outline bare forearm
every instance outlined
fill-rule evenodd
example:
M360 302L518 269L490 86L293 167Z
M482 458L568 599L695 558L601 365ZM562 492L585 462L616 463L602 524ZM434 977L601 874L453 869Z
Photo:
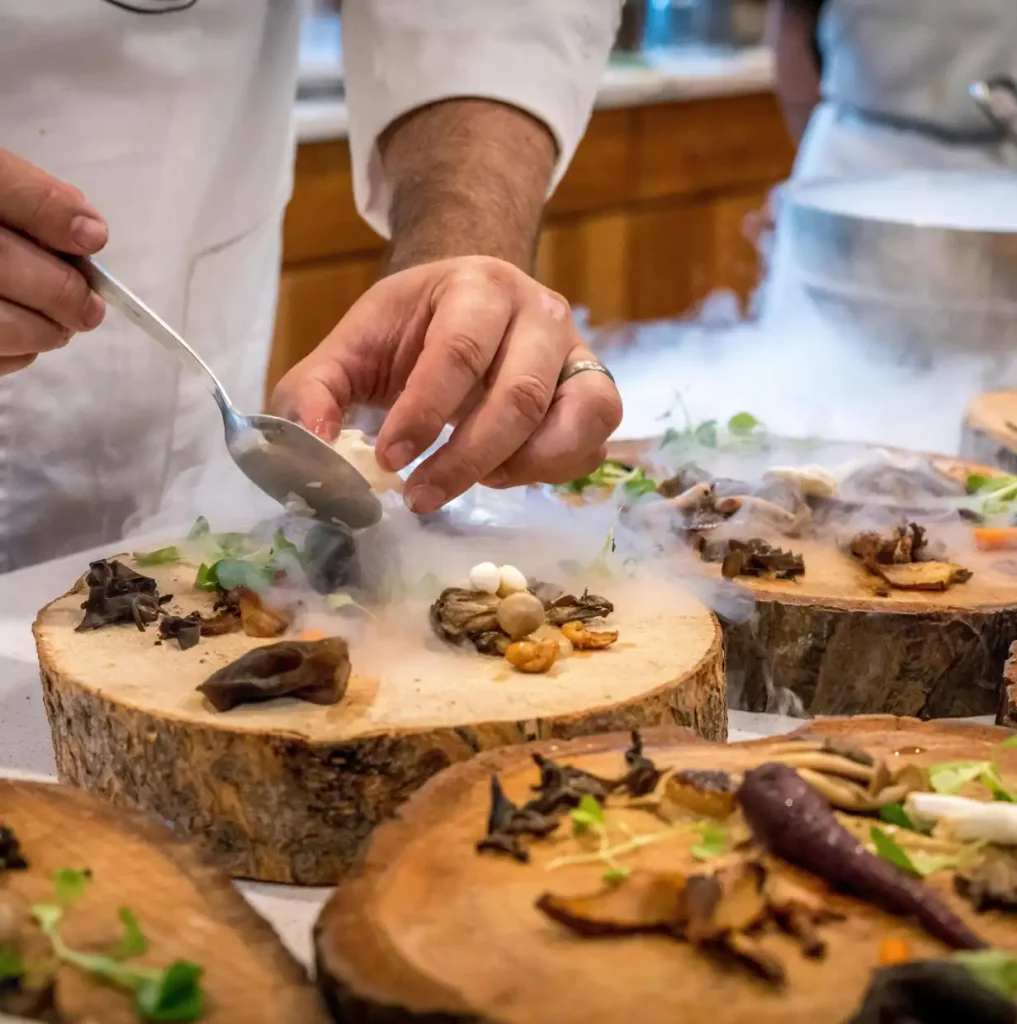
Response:
M816 32L822 0L770 0L767 34L775 56L778 98L789 130L796 141L800 140L813 110L820 100L820 59L816 44Z
M393 189L390 219L392 240L387 267L388 274L422 263L463 255L485 255L500 258L526 271L532 269L543 209L556 161L556 143L545 125L518 109L486 100L460 99L435 104L410 113L388 129L380 141L383 165Z

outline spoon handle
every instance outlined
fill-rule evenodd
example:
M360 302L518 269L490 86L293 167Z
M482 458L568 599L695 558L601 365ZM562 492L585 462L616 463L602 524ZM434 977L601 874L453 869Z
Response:
M191 370L198 369L204 374L207 386L215 398L225 417L235 418L236 414L223 387L211 369L185 340L134 294L99 264L86 257L71 257L69 261L82 273L91 288L138 326L152 339Z

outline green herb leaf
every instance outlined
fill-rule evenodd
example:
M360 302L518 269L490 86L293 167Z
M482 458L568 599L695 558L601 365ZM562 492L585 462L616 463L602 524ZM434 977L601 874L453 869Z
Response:
M194 584L195 589L203 591L215 591L219 589L218 579L216 573L216 564L211 566L201 562L197 572Z
M84 894L92 878L90 869L80 869L64 868L55 872L52 881L58 899L63 905L68 905L76 901Z
M229 591L241 586L256 592L266 589L273 581L274 573L268 564L234 558L224 558L214 564L212 568L219 587L225 591Z
M932 854L917 851L909 856L915 873L924 878L939 871L957 868L959 857L954 854Z
M673 427L669 427L664 431L659 444L659 450L680 442L684 440L686 435L682 432Z
M990 494L1017 486L1017 477L1005 475L989 476L974 474L967 476L966 487L968 494Z
M121 907L118 912L118 917L125 929L124 934L115 946L111 949L109 954L113 959L122 960L142 955L148 950L148 941L141 929L134 913L128 907Z
M181 558L181 552L177 546L168 546L145 553L135 553L134 558L139 566L151 566L178 563Z
M930 786L934 792L945 794L955 794L967 783L977 780L992 763L985 761L956 761L934 765L929 768L929 778Z
M759 421L749 413L745 412L741 412L732 416L728 422L728 431L733 434L738 435L743 435L751 433L760 426Z
M707 420L700 424L694 429L693 434L696 441L700 446L708 448L716 448L718 445L718 424L716 420Z
M573 826L573 831L577 834L581 834L597 827L603 827L606 821L603 809L597 800L592 795L583 795L577 807L570 812L570 816Z
M300 552L297 546L286 537L282 529L278 529L273 542L273 553L283 553L291 555L300 562Z
M0 984L20 978L25 972L24 964L18 951L14 946L5 945L0 947Z
M612 886L621 884L629 877L630 873L629 869L621 867L613 867L604 873L602 880L607 884Z
M728 850L728 837L726 831L718 825L708 824L701 829L701 840L691 848L692 855L699 860L707 860L723 854Z
M991 793L995 801L1017 803L1017 795L1007 787L1001 775L998 765L994 762L989 762L980 776L980 781Z
M203 516L199 516L193 525L187 536L187 540L191 541L196 540L210 533L210 525L207 519Z
M968 969L982 984L999 992L1008 999L1013 999L1017 994L1017 960L1004 951L996 949L974 951L963 951L953 954L953 960Z
M871 828L870 836L875 848L876 854L881 858L893 864L909 874L920 875L919 871L909 855L901 848L895 840L882 830L875 826Z
M621 485L625 493L631 497L638 497L648 493L656 493L657 485L647 474L644 468L640 467L632 471L630 475L622 481Z
M927 835L931 829L926 826L917 824L907 813L902 803L895 803L881 806L879 812L881 819L886 822L908 830Z
M184 961L177 961L168 967L158 978L146 979L138 987L136 993L136 1009L143 1020L158 1022L186 1022L200 1019L204 1009L204 994L200 986L200 980L203 970L200 966Z
M1003 750L1017 748L1017 732L1015 734L1002 742L998 745L998 749Z

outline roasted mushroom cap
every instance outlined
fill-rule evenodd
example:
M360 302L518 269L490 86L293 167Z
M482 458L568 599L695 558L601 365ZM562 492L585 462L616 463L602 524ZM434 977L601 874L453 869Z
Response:
M257 648L216 672L198 687L218 712L227 711L241 704L259 702L290 695L317 704L336 704L343 696L347 687L351 666L346 642L338 636L314 641L286 641Z
M140 631L159 618L161 605L170 599L171 594L160 598L155 580L138 573L117 560L92 562L83 582L89 589L88 599L80 605L86 613L75 631L83 632L118 623L134 622Z
M575 621L585 622L597 618L607 616L615 610L613 604L605 598L585 591L578 597L568 594L558 597L547 605L547 618L552 625L561 626L568 622Z
M431 607L430 613L432 626L439 637L458 644L485 633L499 630L496 611L501 599L495 594L456 588L446 588Z

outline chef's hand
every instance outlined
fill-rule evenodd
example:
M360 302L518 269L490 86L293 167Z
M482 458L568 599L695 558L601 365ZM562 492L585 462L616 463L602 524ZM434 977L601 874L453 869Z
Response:
M426 450L448 422L456 425L450 440L415 470L406 483L406 502L418 514L435 510L476 483L499 488L540 481L562 483L592 471L604 458L604 442L621 421L621 399L612 381L602 372L579 372L557 387L563 366L592 357L575 328L567 302L507 262L483 256L467 256L414 266L382 280L365 293L318 348L285 376L272 395L271 411L297 421L330 441L338 434L344 414L358 406L390 407L375 448L381 468L399 471Z
M0 149L0 376L29 366L39 354L64 346L75 332L92 330L101 323L106 309L102 299L90 290L83 277L55 253L90 255L102 249L107 239L107 226L101 215L87 203L79 191L4 149Z

